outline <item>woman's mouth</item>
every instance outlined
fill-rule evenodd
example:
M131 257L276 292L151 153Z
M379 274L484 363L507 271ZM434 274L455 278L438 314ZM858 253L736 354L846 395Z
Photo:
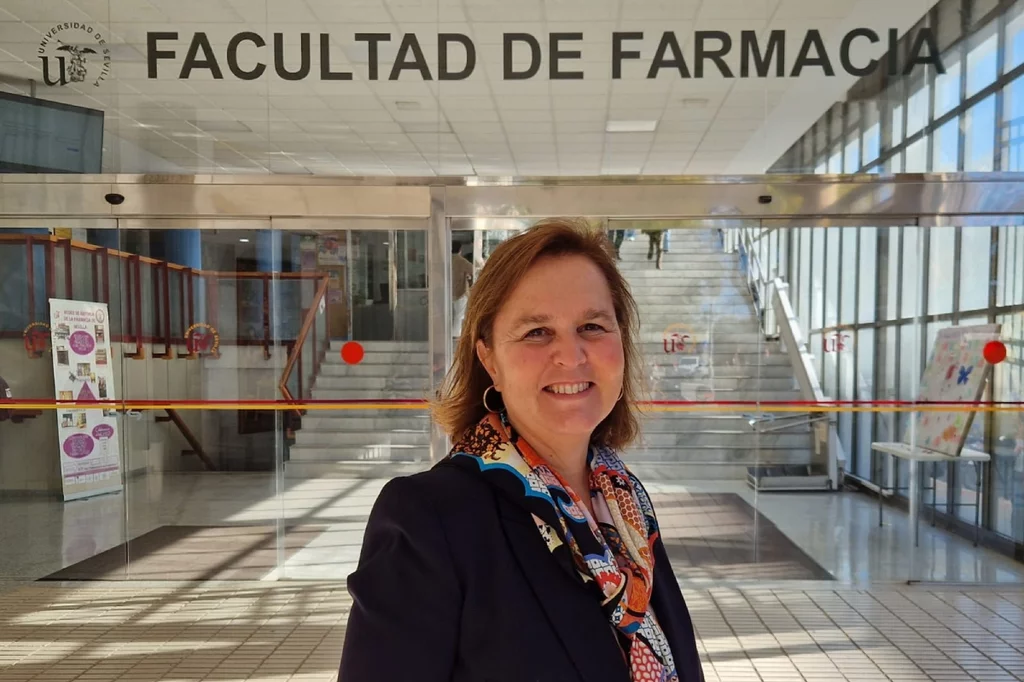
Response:
M595 385L591 382L577 382L573 383L559 383L546 386L543 390L550 393L569 396L581 394L587 391Z

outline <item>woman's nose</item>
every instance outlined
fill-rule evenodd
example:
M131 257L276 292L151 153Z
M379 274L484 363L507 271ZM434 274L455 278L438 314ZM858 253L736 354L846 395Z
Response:
M576 367L586 362L586 355L584 349L582 340L573 334L572 336L562 336L556 339L554 347L554 360L556 363L566 367Z

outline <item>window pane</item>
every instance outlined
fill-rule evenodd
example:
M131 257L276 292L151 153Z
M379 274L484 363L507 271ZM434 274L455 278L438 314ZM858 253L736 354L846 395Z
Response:
M961 227L959 310L964 311L985 308L988 304L990 281L991 227Z
M860 168L860 159L859 140L855 138L847 144L844 153L844 173L854 173Z
M1024 227L1015 226L1000 228L1004 231L1005 237L1000 244L1001 253L999 259L1000 270L998 274L1002 294L1000 304L1005 305L1015 305L1024 303Z
M838 322L839 292L840 260L840 230L836 228L829 228L825 230L827 235L826 276L826 299L825 326L830 327L835 326Z
M994 457L993 461L994 531L1024 542L1024 414L1017 412L994 413ZM993 397L996 401L1017 402L1024 400L1024 364L1005 361L995 366L993 380ZM1024 314L1002 315L998 319L1002 326L1002 337L1008 346L1024 347Z
M841 148L837 147L829 159L828 164L828 173L833 174L837 174L842 172L842 161Z
M863 163L869 163L878 158L880 151L880 127L878 123L875 123L865 131L864 135L863 152Z
M798 229L800 242L799 251L800 255L799 266L800 277L799 308L799 316L804 338L806 339L810 328L811 320L811 292L812 288L811 275L811 239L812 235L810 229Z
M913 318L919 316L921 308L920 292L921 284L922 242L920 238L920 227L905 227L903 237L901 312L902 318Z
M1016 9L1016 15L1009 19L1006 28L1006 33L1004 63L1004 73L1008 72L1017 66L1024 62L1024 10L1019 4Z
M900 258L899 254L900 234L900 228L893 227L888 229L888 261L886 307L886 319L893 320L899 316L899 270Z
M894 147L901 143L904 139L903 130L903 104L893 106L891 120L891 142L890 147Z
M927 135L912 144L905 150L906 158L904 171L910 173L921 173L927 171L927 149L926 145L928 140Z
M996 117L995 98L993 94L972 107L966 112L964 125L965 143L964 170L980 172L992 171L994 167L994 141Z
M1001 140L1002 150L1002 169L1010 171L1024 170L1024 80L1018 78L1005 88L1003 103L1004 110Z
M932 140L932 165L930 170L937 172L956 172L958 168L958 146L959 124L958 118L954 118L942 125L934 134Z
M861 228L860 241L860 258L859 271L865 274L859 277L859 297L857 321L862 323L875 321L878 317L875 302L876 285L878 274L876 269L877 253L878 228L872 227Z
M994 31L980 42L975 38L972 42L977 43L969 50L967 59L966 96L972 96L996 80L997 62L996 56L997 50L997 35Z
M842 232L842 264L840 268L841 284L840 323L853 323L856 318L857 274L858 270L855 266L857 250L857 227L843 227ZM874 273L865 272L863 277L868 278Z
M874 329L863 329L858 332L855 345L857 361L856 399L864 401L875 399L873 375L874 359ZM871 462L871 451L872 433L874 414L867 412L857 413L857 451L854 463L854 473L859 476L868 480L872 479Z
M945 73L937 75L935 79L934 100L934 118L938 118L954 108L959 103L960 77L960 62L948 64ZM918 129L923 126L911 129L908 121L908 133Z
M929 89L927 85L923 85L915 91L909 96L907 104L907 113L906 136L912 135L923 128L927 122L928 118L928 105Z
M815 265L813 269L813 281L810 320L813 329L820 329L823 325L824 277L826 228L812 228L813 238L813 261Z
M928 257L928 304L927 313L932 314L940 314L952 312L953 306L953 279L951 275L954 271L956 227L937 227L929 230L930 240L930 245Z

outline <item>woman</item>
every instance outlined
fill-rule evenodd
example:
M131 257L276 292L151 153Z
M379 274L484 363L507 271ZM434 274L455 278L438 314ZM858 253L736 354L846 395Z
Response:
M434 417L456 442L449 455L429 471L388 482L371 511L358 568L348 579L353 602L340 669L340 682L482 682L486 681L579 682L697 681L702 679L692 623L663 546L649 496L616 455L637 435L638 423L633 401L642 367L635 343L638 325L635 304L601 233L568 221L547 221L507 241L494 250L471 293L463 333Z

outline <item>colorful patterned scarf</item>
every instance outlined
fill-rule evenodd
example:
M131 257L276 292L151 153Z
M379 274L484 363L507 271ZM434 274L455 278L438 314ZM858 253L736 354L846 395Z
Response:
M623 651L627 656L633 682L679 682L670 646L649 605L653 587L654 543L660 534L651 501L643 487L611 449L593 446L589 451L590 491L596 518L592 517L578 496L511 426L505 415L489 414L453 447L449 462L486 475L493 484L515 495L530 512L550 552L556 555L566 552L581 579L599 601L614 630Z

